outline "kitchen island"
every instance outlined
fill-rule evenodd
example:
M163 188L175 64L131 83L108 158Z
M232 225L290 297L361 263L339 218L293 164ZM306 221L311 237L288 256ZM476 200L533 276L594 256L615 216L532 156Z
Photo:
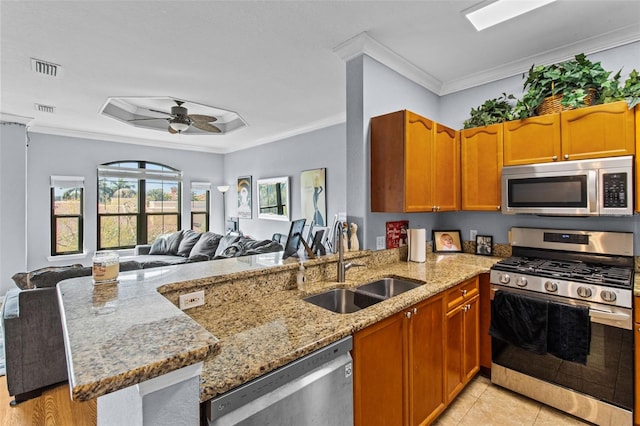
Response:
M81 278L64 281L58 287L66 343L72 399L79 400L98 398L203 361L199 377L199 400L205 401L366 327L480 273L486 272L497 259L466 254L429 254L425 263L402 262L396 251L372 252L348 253L348 258L366 263L368 267L349 270L346 283L335 283L337 255L306 261L308 284L304 292L295 287L295 275L299 266L294 259L282 262L280 253L275 253L122 273L118 284L94 286L90 278ZM352 314L336 314L301 300L305 295L336 287L352 287L384 276L398 276L420 281L425 285ZM205 289L205 305L183 312L176 306L180 294Z

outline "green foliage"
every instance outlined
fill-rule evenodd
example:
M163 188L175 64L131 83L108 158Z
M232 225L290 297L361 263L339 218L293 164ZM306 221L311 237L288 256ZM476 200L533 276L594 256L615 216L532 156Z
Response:
M464 122L464 129L469 128L489 125L506 121L512 119L512 107L509 101L516 98L511 94L502 93L500 97L485 101L482 105L476 108L472 108L470 114L470 118Z
M546 98L555 95L562 95L561 104L568 109L572 109L588 106L585 100L590 99L590 105L594 105L616 101L625 100L630 108L640 103L640 77L636 69L632 70L624 84L621 84L621 70L611 77L611 71L604 70L601 63L588 60L584 54L578 54L572 60L550 65L532 65L527 74L522 76L525 80L524 85L524 93L507 114L504 106L498 106L497 102L515 98L511 95L489 100L476 109L471 109L471 118L464 122L464 128L487 125L506 120L527 118L537 115L536 111Z
M152 189L148 191L147 190L147 195L146 197L147 201L167 201L171 199L170 195L163 192L163 190L159 188L155 188L157 189Z

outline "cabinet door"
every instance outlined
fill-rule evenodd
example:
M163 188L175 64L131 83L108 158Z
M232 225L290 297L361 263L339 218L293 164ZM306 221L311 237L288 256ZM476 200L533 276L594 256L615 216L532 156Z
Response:
M456 131L440 124L436 124L433 151L434 162L432 168L434 178L432 184L433 201L437 211L455 211L460 209L460 150L459 137Z
M480 297L476 296L465 304L463 309L464 317L464 337L463 360L463 383L466 384L474 377L479 370L480 341L479 337L480 327Z
M489 126L462 130L460 133L462 158L462 181L461 185L462 205L462 210L493 211L499 211L501 195L500 191L501 185L500 179L503 160L503 138L502 123Z
M463 355L464 343L464 309L465 305L461 305L447 312L446 317L446 352L445 357L446 363L445 376L447 403L451 402L463 388L463 365L464 359Z
M428 424L445 409L444 380L444 349L442 343L444 339L444 305L442 296L435 296L409 310L410 318L406 321L411 325L408 329L408 361L409 371L408 377L410 401L409 408L410 425Z
M561 159L561 143L560 114L548 114L542 116L519 120L510 121L503 123L504 135L504 165L506 166L557 161Z
M562 147L564 160L577 160L612 156L635 155L634 112L629 109L625 101L605 104L561 112Z
M432 147L435 122L406 110L405 137L405 156L404 160L405 176L405 202L404 207L406 212L424 212L433 210L432 177Z
M636 202L635 200L636 207L636 211L640 213L640 155L635 155L635 169L636 183L635 191ZM636 105L635 110L635 117L636 127L635 131L636 143L636 152L640 152L640 147L637 145L640 145L640 105Z
M354 368L354 416L355 425L386 425L393 426L405 424L405 416L404 397L405 393L404 380L404 352L403 334L404 318L403 314L398 314L377 323L354 334L352 357Z

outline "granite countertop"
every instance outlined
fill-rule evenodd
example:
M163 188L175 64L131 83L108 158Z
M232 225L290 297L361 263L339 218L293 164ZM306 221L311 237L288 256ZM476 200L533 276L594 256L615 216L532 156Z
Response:
M204 401L335 341L489 269L499 259L465 254L428 255L426 263L397 262L376 267L371 257L368 268L354 268L348 271L346 283L321 281L310 284L304 293L296 289L259 293L212 306L207 305L183 312L159 292L191 290L202 286L248 279L255 275L264 281L265 267L272 271L297 271L297 262L281 261L281 253L266 254L121 273L117 284L103 284L94 286L90 277L76 278L59 283L58 288L67 352L71 392L73 400L89 400L203 360L200 399ZM352 314L336 314L303 301L302 297L328 288L355 286L383 276L398 276L425 282L423 286Z
M201 401L205 401L296 359L390 316L480 273L486 272L499 258L477 256L466 254L449 254L439 255L429 254L425 263L398 262L383 266L352 269L347 272L347 283L321 282L315 283L303 293L297 290L281 291L268 296L248 297L243 300L217 307L197 308L189 311L190 316L219 338L219 352L206 358L201 378ZM356 286L384 276L396 276L422 281L425 285L354 313L348 314L337 314L303 301L302 297L331 288Z

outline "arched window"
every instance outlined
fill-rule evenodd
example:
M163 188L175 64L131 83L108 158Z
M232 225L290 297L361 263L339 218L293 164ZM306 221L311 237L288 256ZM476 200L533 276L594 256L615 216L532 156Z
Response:
M165 165L143 161L122 161L100 165L98 169L98 250L132 248L139 244L151 244L158 235L179 230L181 225L181 194L182 172Z

